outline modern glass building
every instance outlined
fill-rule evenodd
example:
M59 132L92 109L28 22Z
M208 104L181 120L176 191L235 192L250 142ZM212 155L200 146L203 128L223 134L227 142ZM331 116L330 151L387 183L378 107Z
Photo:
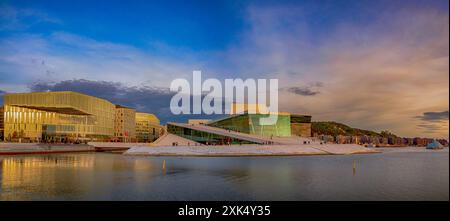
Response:
M199 128L189 124L167 123L167 131L172 134L174 134L199 143L210 145L215 145L238 144L258 144L262 142L257 139L253 139L246 137L242 137L234 136L230 134L221 133L217 131L204 129L203 130Z
M106 100L70 91L62 91L60 92L38 92L28 93L6 94L4 97L4 136L6 141L52 141L59 142L70 141L79 139L100 140L106 140L114 135L115 105Z
M190 123L186 124L178 123L167 123L167 130L168 132L194 141L200 143L214 145L243 144L266 144L272 141L272 137L281 137L300 136L309 137L311 132L311 116L305 115L292 114L285 112L280 112L276 113L278 116L277 122L272 125L260 125L260 119L268 117L268 114L249 114L248 111L240 114L232 115L226 118L200 124Z
M241 114L240 114L229 117L209 123L208 125L211 126L243 133L259 135L268 137L273 136L286 137L291 136L290 114L282 112L278 113L278 118L276 124L270 125L260 125L260 118L265 118L269 116L268 114L249 114L246 112Z

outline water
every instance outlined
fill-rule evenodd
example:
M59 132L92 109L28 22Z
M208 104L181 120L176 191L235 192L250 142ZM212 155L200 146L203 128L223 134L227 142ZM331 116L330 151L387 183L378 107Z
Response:
M229 158L203 157L141 157L103 153L71 154L0 157L0 200L449 200L449 155L447 151L397 152L389 152L380 154L337 156L271 157L233 157ZM165 159L166 170L161 169Z

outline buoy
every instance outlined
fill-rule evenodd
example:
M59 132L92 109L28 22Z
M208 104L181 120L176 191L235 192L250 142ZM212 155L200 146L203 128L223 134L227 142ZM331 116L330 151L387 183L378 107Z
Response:
M165 170L166 166L166 163L164 159L162 165L162 170Z

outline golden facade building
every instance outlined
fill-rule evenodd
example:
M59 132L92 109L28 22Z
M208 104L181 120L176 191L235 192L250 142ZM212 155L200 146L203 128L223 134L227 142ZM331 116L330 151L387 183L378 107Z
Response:
M118 141L123 142L132 142L136 140L136 123L135 118L136 112L134 109L126 107L120 105L116 105L115 112L115 137Z
M58 92L38 92L28 93L6 94L4 97L4 132L5 140L10 141L51 141L60 142L71 141L79 139L100 140L107 140L114 135L115 105L106 100L74 92L66 91Z
M136 112L136 137L138 142L152 142L158 138L160 136L161 136L164 130L163 126L160 125L160 121L155 115L147 113Z
M4 108L2 105L0 108L0 140L1 142L4 138Z

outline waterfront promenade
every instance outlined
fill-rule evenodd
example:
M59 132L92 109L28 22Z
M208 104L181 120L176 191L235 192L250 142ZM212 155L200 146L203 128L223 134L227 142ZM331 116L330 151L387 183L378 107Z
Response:
M62 153L85 152L92 152L96 150L93 146L84 144L49 144L27 143L0 143L0 155L10 155L33 154L41 154Z
M378 150L371 148L366 148L360 145L346 144L337 145L335 144L325 144L321 145L315 144L304 145L300 144L292 145L253 145L249 144L245 145L229 145L217 146L195 145L195 143L187 143L181 142L176 146L172 146L162 141L159 146L152 146L148 144L138 143L106 143L72 144L47 144L25 143L0 143L0 155L40 154L64 153L79 152L110 151L125 151L125 155L139 155L162 156L276 156L299 155L359 154L368 153L378 153ZM176 139L178 142L183 140Z
M353 144L329 145L299 145L301 144L293 145L250 145L239 145L207 146L156 146L150 147L140 146L132 147L123 154L128 155L164 156L243 156L295 156L318 155L335 155L358 154L381 153L375 149L366 148L362 146Z

